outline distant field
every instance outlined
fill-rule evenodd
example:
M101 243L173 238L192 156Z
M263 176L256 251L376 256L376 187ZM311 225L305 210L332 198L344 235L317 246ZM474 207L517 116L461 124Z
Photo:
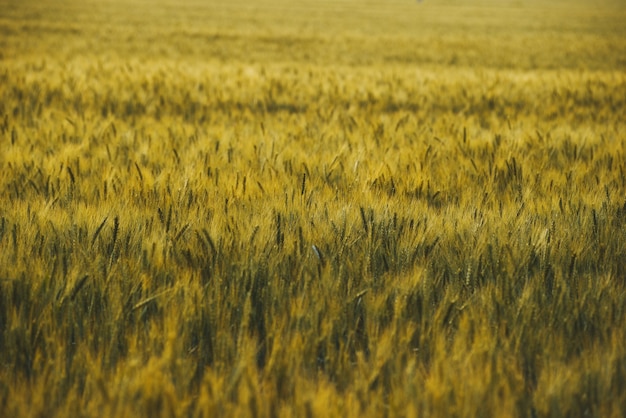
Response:
M623 417L626 410L626 102L626 9L620 1L282 1L0 1L0 416L173 417L253 416L422 417Z

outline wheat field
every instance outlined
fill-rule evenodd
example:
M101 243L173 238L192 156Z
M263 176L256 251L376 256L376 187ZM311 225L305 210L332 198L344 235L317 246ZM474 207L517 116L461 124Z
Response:
M626 119L626 8L622 1L468 1L280 0L242 1L0 0L0 417L622 417L626 412Z

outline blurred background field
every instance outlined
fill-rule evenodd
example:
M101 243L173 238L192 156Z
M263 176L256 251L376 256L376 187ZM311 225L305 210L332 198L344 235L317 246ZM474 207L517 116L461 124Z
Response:
M243 62L280 63L293 62L324 65L370 65L383 64L434 65L530 69L549 69L560 68L614 70L623 69L626 64L624 56L624 4L620 1L555 1L543 2L534 0L450 1L334 1L259 1L255 2L169 1L150 2L146 1L117 2L112 0L79 2L63 1L5 1L0 22L2 54L6 60L16 57L42 58L48 55L70 60L79 56L132 59L170 59L199 62Z
M622 417L626 408L626 75L626 8L621 1L262 1L0 1L0 416L419 416Z

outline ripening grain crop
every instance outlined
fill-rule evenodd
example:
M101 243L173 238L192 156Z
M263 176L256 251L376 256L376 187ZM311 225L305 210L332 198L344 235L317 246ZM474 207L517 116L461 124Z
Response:
M0 1L0 416L171 417L251 416L422 417L622 417L626 410L626 72L626 15L619 1L511 1L333 2L266 0L261 2L137 1Z

